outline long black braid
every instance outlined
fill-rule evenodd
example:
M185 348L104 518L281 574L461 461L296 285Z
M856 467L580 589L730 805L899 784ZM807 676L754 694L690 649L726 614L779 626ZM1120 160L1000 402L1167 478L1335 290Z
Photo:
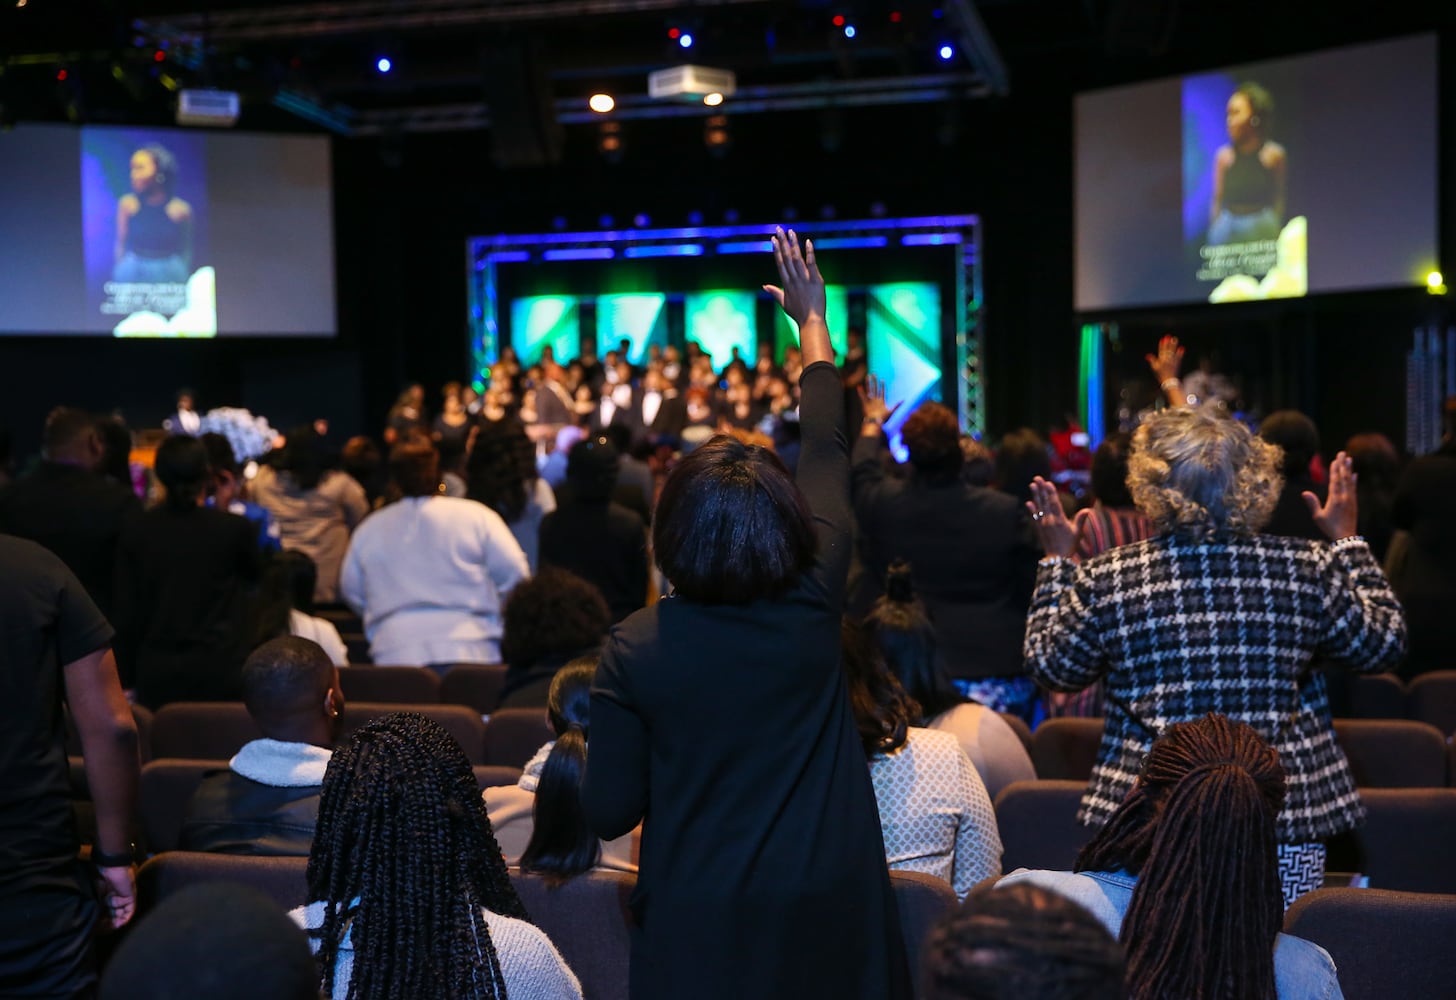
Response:
M1276 751L1249 725L1211 714L1200 720L1172 725L1151 748L1139 781L1109 822L1079 854L1077 871L1127 870L1139 878L1119 934L1127 948L1129 997L1133 1000L1174 997L1184 1000L1275 1000L1273 949L1284 916L1274 823L1285 796L1285 777Z
M526 920L526 911L510 881L469 762L459 744L438 724L416 713L397 713L379 719L360 729L330 760L323 783L318 822L307 871L309 901L324 902L324 916L315 936L323 990L328 997L336 996L335 967L339 944L347 931L354 951L353 975L343 995L349 1000L375 1000L435 996L504 1000L507 994L501 966L481 909Z

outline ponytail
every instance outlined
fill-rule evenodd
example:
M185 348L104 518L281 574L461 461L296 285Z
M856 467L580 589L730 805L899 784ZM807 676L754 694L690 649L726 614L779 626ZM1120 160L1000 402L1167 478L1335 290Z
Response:
M586 768L590 689L598 657L592 656L572 660L554 676L548 697L548 716L558 736L539 775L535 796L532 834L518 864L522 871L542 875L549 886L557 886L597 865L601 855L601 843L587 822L581 799L581 787Z

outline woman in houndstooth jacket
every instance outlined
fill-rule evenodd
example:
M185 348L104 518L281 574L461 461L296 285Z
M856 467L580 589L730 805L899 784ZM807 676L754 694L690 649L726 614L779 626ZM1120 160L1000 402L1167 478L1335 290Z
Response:
M1216 712L1251 725L1276 748L1288 775L1289 795L1277 822L1286 904L1323 880L1324 840L1359 824L1365 815L1347 762L1334 737L1324 677L1310 668L1314 659L1339 661L1365 673L1392 669L1406 652L1404 613L1364 540L1356 534L1355 476L1343 451L1333 463L1327 502L1305 493L1312 515L1331 543L1259 535L1280 492L1280 452L1238 423L1201 407L1162 411L1142 425L1134 437L1127 481L1136 504L1154 525L1154 536L1074 565L1077 528L1064 517L1053 486L1037 478L1029 506L1045 550L1027 623L1024 650L1031 675L1052 690L1075 691L1104 679L1107 719L1096 765L1077 818L1087 826L1103 826L1134 783L1149 745L1171 724Z

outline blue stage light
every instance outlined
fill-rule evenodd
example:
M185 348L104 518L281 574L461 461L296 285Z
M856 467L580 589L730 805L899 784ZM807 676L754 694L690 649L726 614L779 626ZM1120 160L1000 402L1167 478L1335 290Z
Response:
M948 61L953 57L954 53L953 47L947 44L941 46L939 50L939 56L943 61Z
M678 37L678 44L684 49L691 48L694 42L693 36L689 33L685 32Z
M377 60L376 67L379 73L386 74L390 72L392 68L392 63L390 59L386 57L381 57Z
M846 25L844 28L844 34L846 38L852 39L856 37L856 28L852 25Z

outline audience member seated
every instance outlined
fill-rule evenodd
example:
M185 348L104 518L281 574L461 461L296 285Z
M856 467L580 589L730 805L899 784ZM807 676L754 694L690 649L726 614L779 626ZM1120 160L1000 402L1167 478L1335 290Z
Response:
M646 605L649 578L645 525L641 517L611 500L618 478L618 456L615 448L602 436L574 444L568 458L567 481L570 497L562 496L560 506L542 521L540 533L541 566L554 566L571 571L597 586L606 600L614 623Z
M943 919L929 934L923 966L922 984L924 1000L1125 1000L1123 947L1089 910L1062 895L1026 881L1000 888L973 891L963 906Z
M566 570L546 566L536 577L522 582L512 592L505 606L501 653L508 667L498 708L546 707L552 679L567 662L580 656L597 653L612 622L610 612L598 588Z
M417 714L387 715L361 728L333 757L325 776L317 832L308 867L307 905L289 914L307 931L320 969L320 988L325 996L372 1000L424 997L512 998L516 1000L581 1000L581 987L548 938L531 923L509 877L466 754L441 726Z
M47 418L42 436L42 460L35 468L0 492L0 532L35 541L58 556L72 571L105 617L114 618L113 573L117 545L125 524L141 512L141 504L131 490L100 475L96 470L105 450L94 416L77 409L57 408Z
M318 815L320 789L338 732L344 703L336 668L317 644L303 638L282 637L264 644L249 656L243 667L243 699L263 738L249 742L230 760L228 768L205 777L194 795L183 823L179 845L184 850L248 855L308 856Z
M363 487L347 473L337 470L324 442L312 427L304 425L291 430L281 451L274 456L272 464L263 466L251 485L254 500L269 510L280 530L282 548L302 551L315 561L318 576L314 599L322 603L338 602L340 569L353 531L371 509Z
M378 446L370 437L357 435L346 442L341 452L340 463L341 470L354 479L364 492L369 509L376 507L385 490L386 482L383 457Z
M922 713L895 678L862 627L846 617L843 626L844 657L850 702L871 772L888 863L892 870L920 871L946 880L962 901L978 882L1000 874L1002 849L992 805L984 784L954 735L909 724Z
M884 401L883 386L872 380L864 397L865 419L853 449L853 499L861 531L866 567L883 591L889 564L899 559L909 563L916 589L936 627L938 655L951 677L970 682L970 696L996 710L1013 712L1029 720L1036 687L1023 673L1021 646L1037 557L1026 516L1014 500L999 492L965 484L960 475L963 461L958 420L952 411L938 403L923 403L902 425L911 469L908 479L892 479L884 472L888 446L882 427L893 411Z
M1324 541L1324 534L1315 522L1303 497L1304 493L1313 493L1323 502L1326 494L1325 486L1315 483L1310 468L1319 454L1319 434L1314 422L1304 414L1293 410L1282 410L1269 414L1260 424L1259 437L1282 450L1282 485L1274 508L1262 530L1269 535Z
M1287 809L1279 820L1280 859L1288 902L1323 882L1324 839L1358 826L1364 815L1353 777L1332 730L1325 673L1309 669L1316 656L1366 673L1391 669L1405 652L1405 627L1401 609L1365 542L1355 534L1357 510L1350 460L1342 453L1332 465L1328 502L1306 495L1315 521L1333 544L1257 534L1280 494L1279 451L1212 407L1177 407L1150 416L1134 435L1128 484L1138 507L1154 523L1154 536L1074 565L1076 527L1065 517L1054 485L1037 478L1031 508L1046 552L1026 629L1025 652L1034 677L1053 691L1077 691L1102 678L1110 710L1092 779L1077 816L1083 825L1101 827L1134 784L1141 759L1162 726L1216 712L1255 726L1272 741L1292 779Z
M271 899L254 889L226 884L200 884L182 889L140 920L108 963L99 994L103 1000L318 1000L318 974L304 934Z
M396 445L390 454L391 475L404 498L373 513L354 534L344 561L340 587L345 601L362 616L374 663L431 667L441 671L456 663L495 663L500 661L501 605L514 586L530 574L525 556L501 517L480 502L441 496L437 451L427 438L415 437Z
M550 684L547 717L558 738L544 745L527 764L517 785L486 788L484 795L488 816L508 865L543 876L556 885L595 867L636 873L636 836L631 833L610 842L601 842L587 825L580 798L580 786L585 769L589 735L589 697L598 659L595 655L575 659L557 672Z
M1335 967L1326 951L1307 941L1279 933L1285 910L1278 865L1277 819L1286 796L1286 775L1278 754L1252 727L1215 714L1199 720L1172 724L1147 755L1138 782L1077 859L1075 872L1017 871L998 882L998 887L1030 883L1064 894L1090 910L1127 948L1127 983L1129 1000L1161 1000L1172 997L1277 997L1281 1000L1340 997Z
M311 559L303 552L291 550L280 553L269 562L265 570L260 604L258 637L260 642L286 635L292 635L317 643L336 666L349 667L348 648L333 621L312 615L317 570Z
M1011 782L1037 778L1028 752L1011 726L998 714L962 696L936 659L936 632L920 601L915 598L908 565L898 562L890 565L885 596L879 600L864 621L866 629L891 671L920 710L911 724L953 734L981 777L991 800Z
M199 437L206 449L213 477L206 506L244 517L256 525L259 545L264 552L275 553L281 549L280 532L266 508L243 498L244 479L242 465L238 461L231 444L225 436L215 433L205 433Z
M525 554L532 574L539 568L539 528L544 517L556 508L556 499L551 486L537 471L535 445L517 420L484 421L475 437L466 465L467 497L491 508L505 521Z
M262 568L255 525L242 517L203 506L211 475L205 446L197 439L176 434L163 441L156 454L154 471L167 491L164 504L130 521L118 544L115 581L117 649L124 677L134 681L138 701L152 710L172 701L236 700L241 694L241 668L256 627L251 598Z

